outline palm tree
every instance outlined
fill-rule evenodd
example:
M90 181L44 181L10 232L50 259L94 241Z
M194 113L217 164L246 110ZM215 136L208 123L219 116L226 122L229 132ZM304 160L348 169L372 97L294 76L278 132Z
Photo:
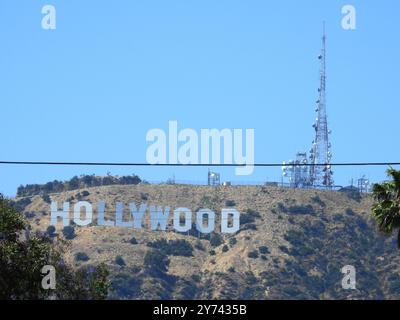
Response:
M400 249L400 171L390 168L386 172L393 180L379 184L374 184L373 189L373 195L376 202L372 206L372 210L373 216L377 223L380 231L390 235L395 229L399 229L398 231L397 244Z

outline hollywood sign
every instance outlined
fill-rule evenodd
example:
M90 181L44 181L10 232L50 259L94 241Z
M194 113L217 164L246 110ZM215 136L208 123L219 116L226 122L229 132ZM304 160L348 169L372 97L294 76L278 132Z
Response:
M51 201L51 225L56 226L59 219L62 219L63 226L69 226L72 219L77 226L87 226L95 224L99 226L118 227L129 227L138 229L142 228L144 218L146 213L148 213L150 222L151 230L166 230L171 217L170 211L170 207L164 207L156 205L149 205L143 202L138 208L134 202L129 203L130 220L124 220L124 204L120 202L115 203L115 220L105 219L105 202L100 200L97 204L97 220L94 224L93 213L93 208L92 204L86 201L80 201L74 204L72 217L71 219L70 202L63 202L63 210L59 210L57 201ZM220 224L222 233L236 233L239 229L240 214L235 208L223 208L220 214ZM179 207L172 211L173 227L177 232L186 232L192 229L192 212L189 208ZM209 233L215 230L216 220L215 213L209 209L201 209L196 212L196 229L202 233Z

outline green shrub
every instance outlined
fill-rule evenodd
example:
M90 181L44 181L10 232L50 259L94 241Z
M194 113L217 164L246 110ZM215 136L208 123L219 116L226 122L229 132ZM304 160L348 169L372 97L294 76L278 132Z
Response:
M65 226L62 231L63 235L64 235L65 239L70 240L74 239L76 237L75 230L73 226Z
M233 200L226 200L225 203L226 206L229 207L234 207L236 204L237 203Z
M319 205L323 208L327 206L326 205L325 202L321 200L321 198L317 195L311 198L311 200L315 203Z
M134 266L131 268L131 272L134 273L139 273L141 271L141 267L139 266Z
M161 239L153 242L149 242L147 245L150 247L160 250L164 252L168 255L181 256L192 256L193 254L193 248L191 244L186 240L182 239L172 240L167 241L166 239Z
M140 193L141 200L146 201L147 201L149 196L148 193Z
M55 236L55 232L56 230L55 226L51 225L47 227L47 235L48 233L49 237L53 237Z
M244 225L241 229L241 231L248 230L257 230L257 228L256 224L252 223L251 223Z
M225 244L222 248L222 252L227 252L229 249L230 248L226 245Z
M278 204L277 202L277 209L282 212L286 212L286 208L283 203L279 202Z
M310 255L314 253L314 251L313 250L309 248L304 245L300 245L302 246L292 248L290 252L291 255L296 256L304 257Z
M259 252L262 254L268 254L270 253L268 247L264 246L260 246L259 248Z
M77 261L84 261L84 262L89 260L89 256L84 252L78 252L77 254L76 252L75 259Z
M47 194L46 194L42 195L42 197L43 201L49 204L51 203L51 199L49 195Z
M304 206L293 206L286 208L286 210L288 213L302 215L315 215L316 213L314 209L311 205L308 205Z
M245 280L247 284L251 285L255 285L258 281L256 277L253 273L254 272L248 271L246 272L245 273Z
M289 251L287 247L285 246L279 246L279 249L283 252L289 254Z
M104 264L89 268L83 267L76 269L64 260L64 254L68 247L65 241L60 241L54 247L54 242L43 231L33 232L31 226L15 208L11 207L8 201L0 193L0 300L46 300L54 298L62 300L101 300L107 297L109 285L107 278L109 274ZM46 265L55 266L57 284L55 290L45 290L42 286L43 276L40 271ZM27 237L20 237L21 233Z
M24 214L27 219L31 219L35 217L36 215L37 214L33 211L28 211L30 212L25 212L25 214Z
M195 248L199 250L204 251L205 249L202 243L200 242L202 241L197 241L194 246Z
M157 274L162 274L168 271L169 261L170 263L168 256L163 252L159 250L150 250L146 252L144 259L144 265L147 271Z
M135 237L132 237L129 242L134 245L137 244L138 244L138 243Z
M109 175L105 177L101 177L93 175L84 175L79 177L77 176L72 177L69 181L64 181L64 182L55 180L51 182L44 184L35 184L23 186L19 186L17 190L17 196L29 196L41 194L45 193L60 192L82 188L98 186L105 185L117 185L138 184L143 181L139 177L135 175L118 177ZM85 194L85 190L82 196L86 196L90 194Z
M169 243L169 251L171 255L178 256L184 256L188 257L193 255L193 248L191 244L186 240L182 239L178 239L176 240L170 240Z
M123 258L121 257L123 256L118 255L117 257L116 255L115 262L116 264L120 266L125 266L126 264Z
M32 203L32 200L30 198L24 197L26 198L22 198L16 201L10 201L10 205L16 209L16 210L21 212L24 211L27 206ZM18 193L17 194L18 196Z
M304 234L301 232L294 230L290 230L285 234L284 239L287 241L295 247L300 246L302 246L305 240L306 240Z
M192 280L196 282L200 282L201 280L201 279L200 275L196 274L192 274L191 277Z
M241 214L240 218L240 222L243 226L243 224L254 223L257 218L261 218L261 217L260 213L252 209L247 209L245 213Z
M81 192L81 196L84 197L86 197L90 195L91 194L87 191L85 190Z
M126 273L121 273L114 276L112 283L112 291L111 289L112 294L111 299L136 299L140 297L140 288L143 280L136 276L131 275Z
M339 222L344 220L343 216L340 214L336 214L333 216L333 220L336 222Z
M248 257L251 258L255 259L259 257L258 251L254 250L255 251L251 251L248 253Z

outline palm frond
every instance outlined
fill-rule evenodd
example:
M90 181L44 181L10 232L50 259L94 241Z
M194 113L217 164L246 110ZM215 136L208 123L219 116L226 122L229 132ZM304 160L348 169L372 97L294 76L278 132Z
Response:
M394 191L396 192L396 196L399 200L400 196L400 170L396 170L392 168L391 168L387 170L387 174L392 177L394 186Z

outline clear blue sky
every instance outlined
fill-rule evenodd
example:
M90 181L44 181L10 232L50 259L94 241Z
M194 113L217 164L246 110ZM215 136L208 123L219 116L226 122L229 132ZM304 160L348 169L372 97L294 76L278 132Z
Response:
M146 162L146 132L153 128L167 129L169 120L177 120L180 128L255 128L255 162L280 162L291 159L297 151L308 151L313 137L314 106L317 95L319 68L317 57L319 53L322 21L326 21L327 39L327 105L334 162L351 161L400 161L400 151L398 147L400 108L399 100L400 48L399 42L400 20L400 4L397 0L327 1L259 1L213 0L190 1L183 0L155 1L69 1L1 0L0 5L0 131L1 137L0 160ZM56 179L62 180L84 173L138 174L148 180L164 180L175 174L176 179L205 181L207 168L124 168L0 166L0 191L12 197L20 184L41 183ZM383 168L335 168L335 183L344 185L366 173L373 181L385 179ZM280 181L281 168L270 169L258 168L250 177L234 177L234 168L219 169L223 180L262 181L266 179ZM41 28L41 7L46 4L54 4L57 10L57 30L46 31ZM357 30L341 29L341 7L350 3L357 8Z

